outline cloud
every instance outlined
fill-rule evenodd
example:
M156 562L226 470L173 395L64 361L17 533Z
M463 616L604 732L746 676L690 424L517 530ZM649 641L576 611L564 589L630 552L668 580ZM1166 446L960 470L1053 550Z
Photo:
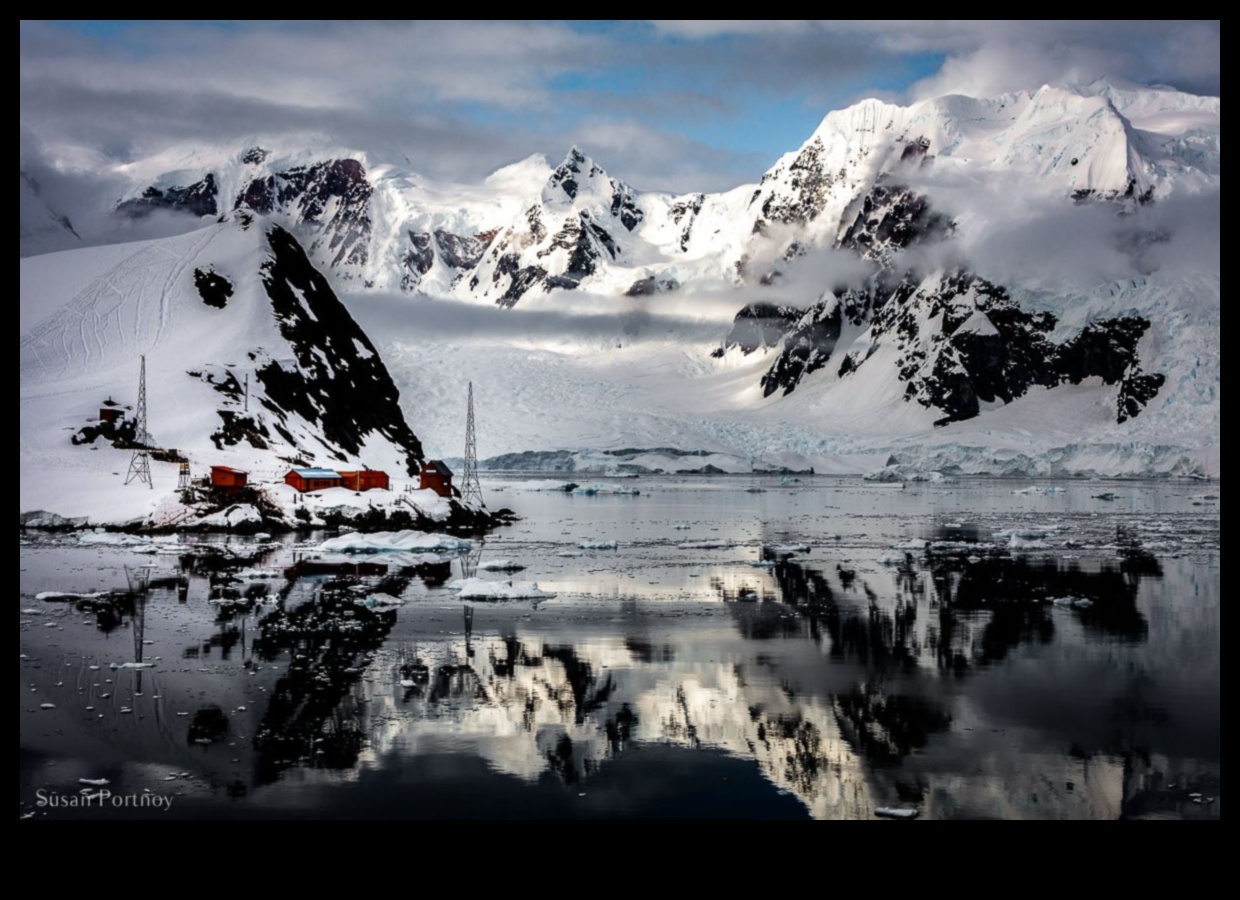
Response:
M654 26L664 35L685 41L706 42L728 38L744 40L747 51L740 68L747 74L761 73L771 59L794 61L798 64L776 68L801 72L803 81L820 76L833 64L841 75L846 69L834 55L841 47L855 72L866 57L885 65L905 54L941 54L944 58L939 70L915 83L906 95L911 100L957 92L983 97L1020 89L1035 89L1043 83L1088 82L1104 76L1128 79L1142 84L1167 83L1193 93L1220 94L1221 45L1219 21L1115 20L887 20L749 22L737 20L712 21L657 21ZM819 46L820 65L806 67L796 48Z
M23 164L88 148L119 165L179 143L223 143L268 135L317 135L343 146L393 148L409 159L412 170L434 177L476 181L503 165L539 152L556 161L573 142L591 148L602 166L638 187L681 192L722 189L757 179L779 154L796 147L828 110L868 94L906 101L946 90L985 94L1107 75L1144 83L1165 82L1193 91L1219 93L1220 22L863 21L583 23L547 22L140 22L91 27L28 20L19 24L19 122Z
M511 309L445 298L419 297L414 302L406 295L368 293L363 297L345 299L369 333L381 334L408 333L412 321L420 340L471 342L600 344L613 347L615 343L667 339L670 335L683 342L717 343L742 303L734 292L687 291L651 298L630 298L593 294L587 291L558 291L545 295L529 294Z

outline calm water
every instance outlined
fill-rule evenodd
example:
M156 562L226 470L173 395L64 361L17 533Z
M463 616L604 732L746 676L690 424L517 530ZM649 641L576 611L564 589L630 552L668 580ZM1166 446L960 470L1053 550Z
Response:
M510 506L525 518L457 559L316 557L312 541L197 538L139 549L83 545L77 536L23 536L20 541L20 803L31 817L472 817L875 818L878 810L916 810L920 818L1221 818L1219 485L1171 482L1026 482L972 479L958 484L893 487L832 478L666 478L613 481L641 494L584 496L519 490L515 479L483 482L491 507ZM474 572L488 579L536 583L551 599L462 602L446 583ZM476 568L503 558L526 566L513 575ZM405 600L395 609L359 600L379 592ZM38 599L47 590L102 596Z

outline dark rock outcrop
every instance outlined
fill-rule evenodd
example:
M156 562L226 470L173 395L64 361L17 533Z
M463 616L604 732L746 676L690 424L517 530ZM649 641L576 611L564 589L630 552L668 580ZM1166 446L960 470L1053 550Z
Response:
M371 435L381 436L406 453L406 471L411 475L419 473L423 459L422 445L406 423L399 404L399 393L375 348L333 292L324 276L313 267L302 248L288 231L275 226L267 233L272 257L263 265L262 278L281 332L295 355L295 366L284 360L264 361L255 373L265 395L260 402L272 416L275 429L288 439L287 420L290 412L317 426L325 444L344 462L341 452L356 456Z
M213 174L207 173L203 179L188 186L178 186L162 189L152 186L145 189L141 197L119 202L115 212L131 219L143 218L158 210L185 212L195 216L215 216L218 212L217 204L218 188Z

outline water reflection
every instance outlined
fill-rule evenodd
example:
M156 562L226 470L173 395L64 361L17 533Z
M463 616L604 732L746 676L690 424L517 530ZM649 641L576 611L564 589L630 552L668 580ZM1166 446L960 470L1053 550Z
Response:
M685 802L666 766L697 766L695 778L727 759L744 765L710 788L744 814L765 809L752 797L791 798L817 818L869 818L879 806L913 806L927 817L1219 817L1217 671L1207 661L1218 585L1189 564L1166 564L1121 542L1114 559L1013 557L979 530L889 558L833 550L808 561L772 547L761 550L762 570L723 565L705 573L715 600L679 606L632 600L576 607L459 603L440 588L455 575L451 561L392 567L369 559L343 565L314 559L183 557L175 574L69 604L91 631L23 630L23 679L70 714L66 736L23 728L23 759L43 759L27 743L68 758L105 742L123 758L173 768L204 785L200 803L227 802L239 813L273 808L299 789L298 806L330 814L345 783L379 814L488 815L505 791L528 790L566 815L549 792L604 803L601 786L622 780L634 794L612 797L593 814L663 814ZM171 643L180 667L109 670L104 658L127 627L124 658L142 664L151 640ZM472 771L449 807L426 805L438 777ZM1193 613L1167 601L1185 583L1204 593ZM367 604L376 593L407 600L399 609ZM257 580L244 569L264 566L278 577ZM477 571L479 554L461 561L461 574ZM1175 643L1204 639L1207 653Z

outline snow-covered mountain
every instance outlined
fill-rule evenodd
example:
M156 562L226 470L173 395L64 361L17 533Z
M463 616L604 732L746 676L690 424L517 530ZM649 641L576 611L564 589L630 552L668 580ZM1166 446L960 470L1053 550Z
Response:
M90 482L128 464L138 403L139 357L145 357L149 444L162 450L157 459L189 459L199 475L211 465L228 465L278 480L291 465L383 469L400 478L418 473L424 460L422 446L404 419L397 389L376 350L295 239L281 227L240 217L179 236L125 246L119 258L72 251L39 259L91 268L76 296L24 333L20 342L22 445L28 469L61 468L59 479L81 478L84 492L92 489ZM39 478L22 487L37 492ZM101 410L120 411L115 421Z
M184 257L209 235L286 234L364 320L370 294L438 297L512 311L502 348L417 346L417 326L383 328L397 380L434 395L435 365L497 366L522 335L522 309L570 310L577 294L614 309L698 320L730 295L739 313L704 342L698 329L673 328L645 360L660 373L657 387L633 409L650 444L751 455L755 446L821 465L827 457L898 454L909 462L978 471L1214 472L1218 471L1220 100L1157 87L1121 87L1102 81L988 98L945 96L902 107L872 99L829 114L801 146L780 158L758 181L723 193L670 194L637 190L575 146L554 169L539 155L500 170L478 185L432 183L397 151L336 148L255 138L234 146L178 148L126 164L97 165L104 207L52 206L22 170L22 255L57 247L103 244L151 233L179 234L142 252ZM581 447L630 448L623 425L601 427L602 416L620 416L599 385L630 381L616 396L632 395L635 327L623 315L621 340L606 341L581 381L580 418L539 430L514 417L497 452ZM528 354L518 354L499 388L517 408L542 392L548 373ZM356 458L355 444L321 434L334 449ZM411 324L442 307L410 304ZM302 449L313 428L287 443ZM288 417L292 400L271 398ZM311 423L312 404L295 412Z

